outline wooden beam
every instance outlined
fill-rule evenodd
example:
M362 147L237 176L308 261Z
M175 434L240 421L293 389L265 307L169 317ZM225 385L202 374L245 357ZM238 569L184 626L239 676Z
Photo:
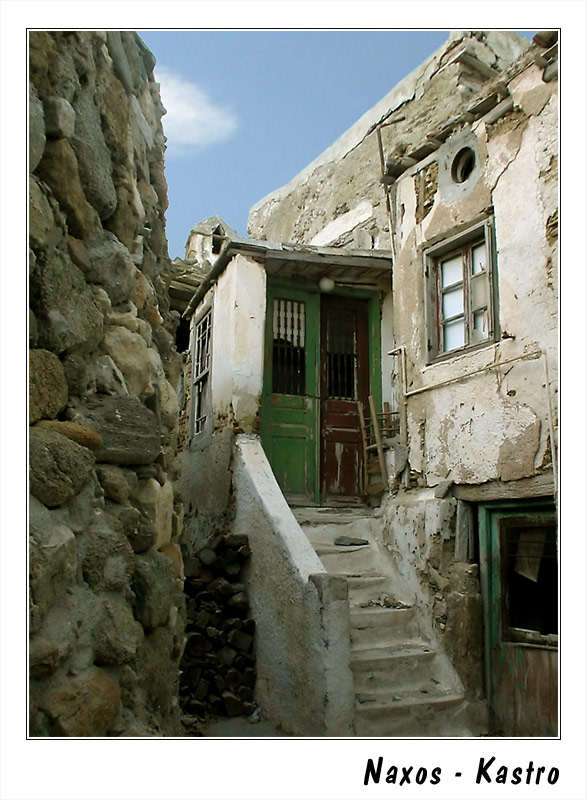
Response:
M363 403L361 401L357 401L358 412L364 457L363 458L363 493L367 493L368 481L368 445L363 407Z
M472 502L485 502L501 500L535 498L554 495L554 485L552 473L549 473L509 482L495 481L477 485L453 485L452 494L456 499Z
M382 480L387 487L388 481L387 470L385 460L382 440L377 417L377 413L373 396L369 396L369 403L373 427L377 448Z
M391 254L380 255L375 249L371 255L360 256L352 254L352 251L347 250L343 253L338 254L330 253L320 253L305 251L288 251L284 250L268 252L265 260L269 268L272 262L288 261L303 262L310 264L319 264L325 266L360 267L376 272L385 272L391 268Z

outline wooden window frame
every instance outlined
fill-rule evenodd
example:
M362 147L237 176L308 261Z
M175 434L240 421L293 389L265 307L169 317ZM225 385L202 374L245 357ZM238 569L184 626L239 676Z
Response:
M210 405L209 394L209 378L211 366L212 320L212 309L209 305L203 310L194 324L192 348L192 378L191 419L190 432L192 437L199 435L204 431Z
M427 327L427 363L451 358L460 354L481 348L496 341L497 337L497 290L494 237L494 222L492 216L424 250L424 269ZM475 277L472 271L472 248L484 243L486 254L487 306L473 308L471 286ZM462 280L446 286L441 286L441 264L449 258L462 254L463 271ZM443 295L462 286L463 292L463 313L446 318L442 317L442 305ZM444 346L444 326L451 321L456 321L461 318L464 323L464 344L448 350ZM486 309L487 318L487 336L479 341L474 341L473 335L474 323L474 314L479 312L481 308Z

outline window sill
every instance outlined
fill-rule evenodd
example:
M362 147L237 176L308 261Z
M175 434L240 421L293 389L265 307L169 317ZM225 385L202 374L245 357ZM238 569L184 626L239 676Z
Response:
M518 628L508 628L504 631L503 638L504 644L552 650L558 649L558 634L549 634L545 635L536 631Z
M442 364L453 360L471 355L487 349L498 344L497 340L492 338L471 346L457 349L435 356L426 362L424 369L425 370L438 364Z

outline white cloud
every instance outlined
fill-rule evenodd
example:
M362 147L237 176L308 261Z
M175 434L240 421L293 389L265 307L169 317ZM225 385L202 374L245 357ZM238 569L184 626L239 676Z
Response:
M156 66L155 77L160 84L161 99L168 113L162 119L165 134L168 140L168 155L176 155L202 148L210 144L228 139L238 127L237 118L229 109L218 104L212 99L197 85L165 67Z

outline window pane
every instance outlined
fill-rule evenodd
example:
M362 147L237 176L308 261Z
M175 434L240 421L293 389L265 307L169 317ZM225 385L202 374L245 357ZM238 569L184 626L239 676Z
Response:
M442 299L442 314L443 320L463 313L463 288L460 288L444 293Z
M448 351L464 345L464 319L458 319L444 325L444 350Z
M556 529L555 524L532 522L531 517L500 521L500 547L503 564L503 612L506 624L526 632L535 631L545 635L558 633L558 579Z
M487 323L488 313L486 310L473 313L473 320L472 343L476 343L488 338L488 327Z
M485 243L482 243L472 248L472 271L473 275L488 271L487 270L487 265L486 248Z
M198 322L195 331L195 347L193 369L193 376L194 382L200 378L209 368L210 362L210 345L211 323L211 310Z
M461 281L463 280L462 259L462 255L459 254L449 259L441 262L441 286L445 287Z
M481 273L471 279L471 307L473 310L487 307L488 303L488 288L487 273Z

